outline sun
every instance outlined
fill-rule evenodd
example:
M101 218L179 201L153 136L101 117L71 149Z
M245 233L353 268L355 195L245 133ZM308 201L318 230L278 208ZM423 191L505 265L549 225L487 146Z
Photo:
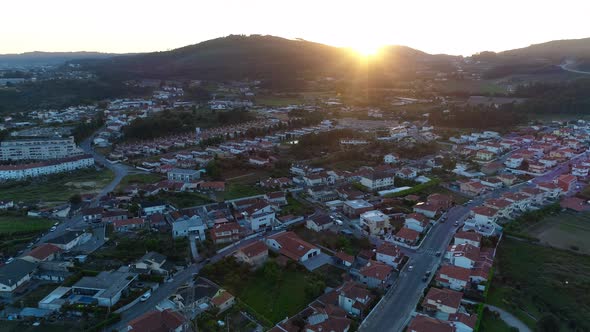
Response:
M368 57L376 55L380 50L383 46L378 43L369 41L362 41L352 46L352 49L355 51L360 55L364 57Z

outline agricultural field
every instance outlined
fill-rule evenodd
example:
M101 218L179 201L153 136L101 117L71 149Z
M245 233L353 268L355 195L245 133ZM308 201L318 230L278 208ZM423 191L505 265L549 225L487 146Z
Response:
M35 218L23 216L0 215L0 235L9 235L27 233L31 233L45 231L53 225L54 221L42 218Z
M567 211L556 215L548 216L538 223L528 229L527 232L530 236L540 239L540 243L563 249L578 251L582 253L590 255L590 241L587 240L590 238L590 213L577 213Z
M4 183L0 187L0 200L13 200L17 202L34 203L41 202L48 206L54 206L65 203L72 195L77 194L98 193L104 187L114 179L114 174L108 169L97 170L93 169L89 169L68 173L56 174L48 177L29 180L25 181Z
M488 297L489 303L509 311L534 330L540 325L545 325L548 321L559 325L559 331L585 331L590 330L590 323L586 317L590 317L590 299L587 295L590 283L590 257L564 250L547 247L509 238L505 238L501 243L496 258L496 271Z
M155 183L164 179L163 177L157 174L150 173L146 174L131 174L124 177L121 181L117 187L115 191L119 191L124 190L127 186L136 184L137 185L150 184Z

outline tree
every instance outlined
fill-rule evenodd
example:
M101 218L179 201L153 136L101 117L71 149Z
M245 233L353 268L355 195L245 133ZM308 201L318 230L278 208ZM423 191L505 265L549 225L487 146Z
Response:
M78 205L82 203L82 198L80 194L75 194L71 196L70 196L69 200L70 204L74 205Z
M543 315L539 321L537 323L536 330L539 332L559 332L560 330L560 324L558 318L554 315L550 313L546 313L548 314Z

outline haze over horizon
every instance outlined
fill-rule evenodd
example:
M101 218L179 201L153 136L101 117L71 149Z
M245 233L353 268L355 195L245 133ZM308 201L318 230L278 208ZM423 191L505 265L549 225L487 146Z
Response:
M362 2L326 0L318 3L307 0L277 2L262 0L248 3L231 0L222 0L211 3L196 3L185 0L170 0L164 4L152 0L123 2L111 0L90 3L67 0L44 1L36 0L23 0L5 3L6 13L26 13L27 19L24 23L21 15L7 15L3 20L4 32L0 36L0 54L40 51L55 52L80 51L94 51L112 53L132 53L168 50L232 34L254 34L273 35L288 38L300 38L330 45L368 50L385 45L404 45L430 53L443 53L457 55L469 55L483 51L501 51L559 39L573 39L590 37L590 29L585 16L590 9L590 2L565 0L557 8L554 1L538 1L526 0L515 2L500 0L492 4L462 0L454 1L452 5L438 1L420 0L409 3L393 3L379 0Z

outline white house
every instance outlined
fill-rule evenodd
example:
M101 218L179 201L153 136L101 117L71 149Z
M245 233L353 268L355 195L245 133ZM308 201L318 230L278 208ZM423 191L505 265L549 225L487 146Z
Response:
M194 236L201 241L204 241L206 238L206 232L207 226L205 222L198 215L194 215L190 217L184 215L177 219L172 222L172 234L174 238L186 237L190 236Z
M394 176L387 172L383 172L375 171L367 174L361 175L360 182L364 187L370 190L377 190L382 188L386 188L394 186Z
M294 232L283 232L268 237L265 242L269 248L276 251L285 256L298 262L304 262L311 258L316 256L321 253L320 249L299 238Z
M452 264L464 268L470 269L474 267L479 258L480 251L479 247L474 246L470 244L465 243L465 244L456 245L452 245L448 247L445 257Z
M430 223L430 220L425 216L421 214L416 213L412 213L408 215L407 215L404 222L405 227L416 231L421 233L424 232Z
M246 222L249 224L251 230L255 232L266 229L267 227L271 227L276 218L275 212L271 205L263 201L259 201L251 206L247 208L242 213Z
M13 262L0 266L0 296L5 297L10 297L12 292L21 285L30 280L38 264L21 259L15 259Z
M383 244L376 249L376 261L381 262L398 269L403 260L405 256L400 248L388 242L384 242Z
M384 156L384 163L388 164L397 163L399 161L399 157L397 155L393 154L388 154Z

